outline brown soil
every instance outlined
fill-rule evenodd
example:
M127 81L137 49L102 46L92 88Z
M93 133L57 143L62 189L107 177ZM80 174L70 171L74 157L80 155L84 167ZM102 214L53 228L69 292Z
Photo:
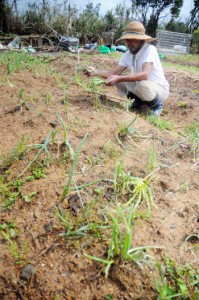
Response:
M63 128L56 114L60 115L66 124L67 138L75 150L87 132L88 137L81 150L71 188L103 178L113 179L117 161L123 161L125 171L143 178L149 173L148 167L151 150L154 144L157 164L160 168L154 175L151 187L157 208L151 207L151 217L147 218L147 208L144 204L140 210L141 217L134 220L133 247L142 246L160 246L162 249L150 250L149 253L159 260L166 256L180 264L187 262L198 268L198 248L194 246L194 241L184 242L187 236L199 233L199 204L198 200L199 178L199 167L197 153L194 154L193 144L184 137L183 132L194 121L199 123L199 80L198 73L189 73L166 68L165 73L171 85L171 95L165 103L162 119L166 119L176 127L172 130L162 130L150 123L145 116L139 116L132 127L148 138L133 138L133 142L129 140L124 141L126 149L120 146L115 136L122 122L130 123L136 115L122 108L125 101L110 97L98 97L86 91L74 81L75 72L74 67L77 62L77 55L65 53L49 63L48 68L54 68L62 78L66 89L61 88L53 72L51 76L46 70L39 74L25 70L10 76L8 81L1 81L0 132L1 153L7 158L22 138L26 137L26 145L43 143L51 130L58 130L55 143L51 143L47 147L52 159L44 164L47 154L43 152L20 178L25 181L15 202L5 210L5 194L3 188L4 184L17 178L29 164L38 150L31 150L17 159L4 161L1 170L2 179L0 188L3 196L0 205L1 220L0 225L13 222L16 236L11 239L16 250L4 235L9 233L9 229L0 230L1 235L0 246L0 299L8 300L23 299L145 299L157 299L157 293L154 288L154 275L149 267L141 269L134 263L117 261L111 269L107 280L101 270L102 265L85 257L84 253L106 259L110 238L110 230L106 229L94 234L92 232L81 238L65 238L62 234L66 231L55 213L56 207L70 215L69 220L77 227L87 221L105 224L104 214L106 206L114 208L115 202L112 185L104 181L76 192L69 192L62 202L61 196L68 179L72 164L72 159L63 155L69 151L63 144ZM101 55L91 55L80 61L81 67L88 64L104 67L118 63L116 59ZM33 176L34 168L45 169L45 176L31 181L26 180L28 176ZM24 280L22 273L28 263L36 268L33 274ZM103 86L103 93L113 96L119 97L115 89ZM37 193L27 203L22 196L29 195L33 192ZM6 69L0 66L0 80L5 76ZM83 77L83 82L87 82L89 78ZM18 96L23 89L23 98ZM100 188L100 193L96 192L96 187ZM81 200L85 206L82 210ZM122 197L119 201L124 202Z

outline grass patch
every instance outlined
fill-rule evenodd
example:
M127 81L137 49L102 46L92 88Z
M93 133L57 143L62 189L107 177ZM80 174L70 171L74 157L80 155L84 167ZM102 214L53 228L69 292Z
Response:
M188 126L186 126L184 133L184 134L188 141L191 145L191 153L195 154L194 155L194 157L197 161L198 157L197 159L199 152L199 123L194 121ZM197 164L199 163L199 159L196 163Z
M148 121L157 127L162 130L173 130L175 129L175 125L169 120L158 117L152 116L148 116L147 119Z
M198 55L193 55L189 54L187 55L167 55L166 58L167 61L170 61L176 63L174 62L185 65L190 64L197 64L199 63L198 59Z
M181 70L193 73L199 73L199 68L196 66L189 66L183 65L179 63L169 62L162 62L163 67L173 68L175 65L175 69L180 70Z
M35 66L37 67L41 65L41 63L46 63L43 58L38 58L24 52L20 52L20 53L12 51L8 51L0 55L0 65L5 65L7 69L7 73L10 75L11 75L16 72L18 72L25 69L32 70Z

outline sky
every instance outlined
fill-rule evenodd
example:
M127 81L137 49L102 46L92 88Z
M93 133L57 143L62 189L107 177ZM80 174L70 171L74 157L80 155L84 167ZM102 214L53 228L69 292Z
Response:
M94 6L98 4L99 3L101 3L100 14L104 14L109 10L113 9L120 3L126 3L124 4L128 7L130 7L131 3L131 0L68 0L68 3L76 5L78 9L84 9L85 5L91 2L95 5ZM183 20L189 17L189 14L194 5L193 4L194 0L184 0L184 2L183 6L181 10L180 18ZM18 0L18 9L22 10L26 7L28 3L35 2L35 0ZM61 0L50 0L51 5L56 4L61 4L64 2ZM37 1L41 2L42 1L36 0Z

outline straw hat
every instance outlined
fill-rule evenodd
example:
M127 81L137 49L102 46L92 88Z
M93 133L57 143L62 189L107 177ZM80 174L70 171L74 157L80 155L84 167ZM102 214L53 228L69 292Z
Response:
M141 23L137 21L133 21L133 22L127 24L126 29L121 38L120 38L115 42L118 43L120 41L124 41L128 39L145 40L146 42L150 42L156 39L145 34L145 29L142 23Z

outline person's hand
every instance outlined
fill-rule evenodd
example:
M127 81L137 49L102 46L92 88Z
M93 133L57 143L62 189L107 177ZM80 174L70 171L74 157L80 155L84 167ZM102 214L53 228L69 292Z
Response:
M97 71L94 67L90 66L89 67L88 66L86 70L84 70L84 74L88 76L94 76L98 73L96 73Z
M105 83L106 83L106 85L110 86L114 85L119 82L119 80L120 76L116 75L110 75L112 76L108 77Z

